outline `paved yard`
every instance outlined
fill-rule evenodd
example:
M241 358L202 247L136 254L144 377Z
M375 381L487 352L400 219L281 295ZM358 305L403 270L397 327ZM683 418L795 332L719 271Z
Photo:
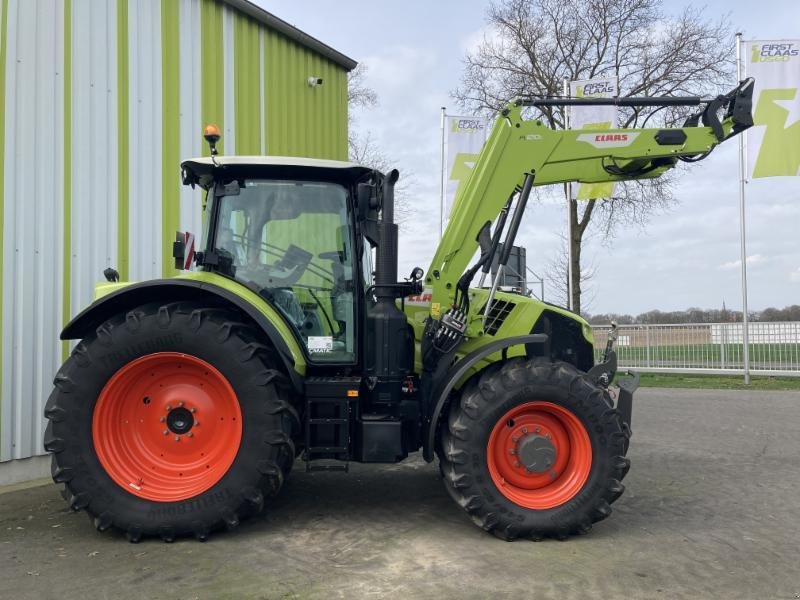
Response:
M477 529L446 495L435 467L416 459L394 466L353 466L349 474L296 472L266 516L247 523L233 534L219 534L203 545L190 539L168 544L155 540L129 545L120 534L96 532L85 515L67 512L54 484L0 494L0 598L362 598L460 598L800 598L800 393L646 389L637 393L626 494L615 504L613 517L597 525L590 534L563 542L502 542Z

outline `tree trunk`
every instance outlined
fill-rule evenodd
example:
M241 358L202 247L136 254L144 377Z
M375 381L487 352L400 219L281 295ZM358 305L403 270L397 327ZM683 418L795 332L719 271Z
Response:
M570 199L569 204L569 216L571 233L569 243L571 250L571 266L572 271L568 270L568 278L571 271L572 287L571 310L577 314L581 314L581 284L582 280L581 273L581 257L582 241L596 203L594 199L587 201L579 212L578 200ZM577 217L582 212L581 219Z
M577 200L570 199L569 204L569 225L568 242L569 246L568 267L567 275L568 281L568 307L576 313L580 314L581 307L580 304L581 293L580 284L580 267L581 235L578 228L577 205Z

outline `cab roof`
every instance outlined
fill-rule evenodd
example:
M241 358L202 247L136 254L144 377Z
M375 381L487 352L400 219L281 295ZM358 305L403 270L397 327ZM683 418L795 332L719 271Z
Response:
M233 177L272 177L284 179L294 178L331 180L353 182L361 179L371 173L373 169L354 163L343 161L298 157L274 156L217 156L213 162L211 157L191 158L181 163L184 185L197 184L205 188L209 187L214 177L225 177L228 172Z

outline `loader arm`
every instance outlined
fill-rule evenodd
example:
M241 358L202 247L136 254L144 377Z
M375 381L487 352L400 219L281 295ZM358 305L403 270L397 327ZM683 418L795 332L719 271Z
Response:
M658 177L682 160L690 162L703 158L720 143L752 125L751 104L753 81L749 78L727 94L713 98L688 97L684 98L534 99L515 100L502 110L468 179L454 202L448 224L428 271L425 285L432 290L432 317L438 317L438 309L453 306L460 291L464 294L477 269L466 270L482 240L480 261L497 249L488 244L490 223L505 223L511 197L518 193L515 213L510 220L504 244L508 249L512 245L531 187L569 182L589 183L622 181ZM601 130L552 130L540 121L523 119L522 110L526 106L597 104L602 103L630 106L697 105L703 107L681 127Z

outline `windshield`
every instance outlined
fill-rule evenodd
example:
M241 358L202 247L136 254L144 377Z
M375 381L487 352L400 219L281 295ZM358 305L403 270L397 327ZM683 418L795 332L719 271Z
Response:
M354 283L353 279L352 246L347 208L347 194L342 186L330 183L278 180L246 180L237 195L221 196L215 243L223 272L243 282L279 309L304 342L312 360L327 362L353 362L355 357Z

